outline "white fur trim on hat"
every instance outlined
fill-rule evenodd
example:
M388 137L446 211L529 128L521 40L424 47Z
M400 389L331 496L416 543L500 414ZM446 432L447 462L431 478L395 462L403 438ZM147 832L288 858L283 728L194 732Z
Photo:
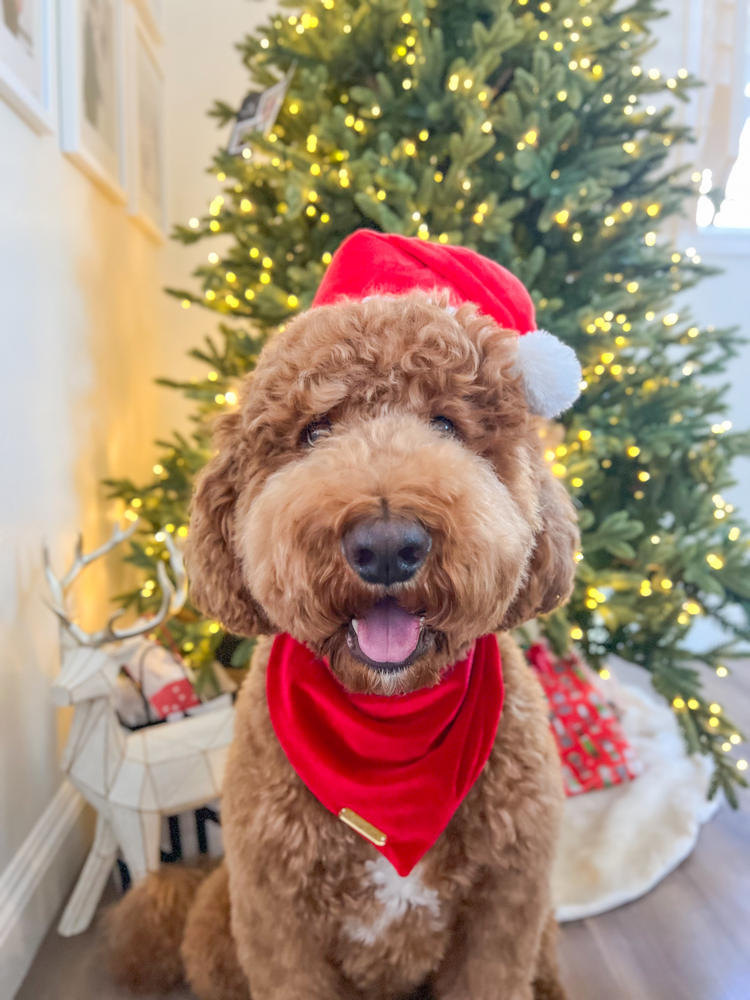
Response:
M535 330L519 337L516 368L522 377L530 410L535 413L548 418L556 417L573 404L580 394L581 368L574 351L552 334L544 330Z

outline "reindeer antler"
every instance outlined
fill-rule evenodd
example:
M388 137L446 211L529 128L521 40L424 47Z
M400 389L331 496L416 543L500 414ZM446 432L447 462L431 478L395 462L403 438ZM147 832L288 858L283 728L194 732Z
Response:
M83 539L79 533L76 543L73 563L65 575L59 580L52 572L48 548L43 549L46 576L54 602L49 605L62 624L80 645L93 647L130 638L150 632L161 624L169 617L179 612L187 600L187 579L181 554L171 536L165 532L165 543L170 555L169 561L175 578L176 585L172 584L163 562L157 564L157 575L162 592L162 601L157 613L146 621L141 621L125 629L115 629L114 624L126 609L118 609L110 618L104 628L92 633L87 632L72 621L66 608L66 592L75 579L85 567L132 536L138 525L137 521L125 529L115 526L109 540L89 553L83 552Z

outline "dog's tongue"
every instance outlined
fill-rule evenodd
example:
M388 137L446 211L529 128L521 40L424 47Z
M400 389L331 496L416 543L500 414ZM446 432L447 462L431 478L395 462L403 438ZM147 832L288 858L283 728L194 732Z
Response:
M371 610L358 620L357 634L359 646L363 653L372 660L378 663L399 663L409 657L415 650L418 642L421 628L419 617L404 610L394 600L386 599L376 604Z

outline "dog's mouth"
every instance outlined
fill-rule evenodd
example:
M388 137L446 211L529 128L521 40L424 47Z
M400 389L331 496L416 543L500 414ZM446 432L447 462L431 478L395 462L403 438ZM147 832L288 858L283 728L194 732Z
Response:
M383 672L397 672L407 668L425 653L431 642L431 632L425 628L423 615L408 612L392 598L385 598L377 603L360 617L351 620L347 634L347 645L352 656L372 669Z

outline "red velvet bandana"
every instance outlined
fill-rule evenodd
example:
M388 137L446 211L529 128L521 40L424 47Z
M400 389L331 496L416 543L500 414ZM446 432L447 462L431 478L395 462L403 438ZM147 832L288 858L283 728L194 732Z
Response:
M503 682L498 644L494 634L479 638L467 658L456 664L436 687L396 696L350 694L336 679L326 663L286 633L274 640L267 671L267 697L272 724L281 745L298 776L322 804L369 841L391 862L400 875L407 875L439 837L486 764L495 738L503 702Z

